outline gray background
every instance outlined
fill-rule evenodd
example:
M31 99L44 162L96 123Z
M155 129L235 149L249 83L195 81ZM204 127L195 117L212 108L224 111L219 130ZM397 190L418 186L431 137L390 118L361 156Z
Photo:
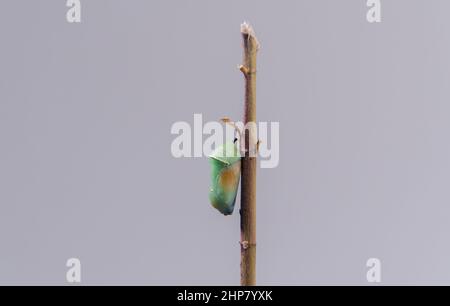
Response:
M444 0L424 1L382 1L382 23L371 25L366 20L366 0L250 1L181 1L107 0L82 1L82 24L67 24L65 1L2 0L0 7L0 284L65 284L66 259L77 256L82 262L82 284L239 284L239 218L222 216L208 205L209 167L206 158L174 159L170 153L172 123L179 120L193 122L193 113L202 113L206 122L225 116L242 118L243 79L236 67L241 61L240 23L246 19L253 24L263 47L259 55L258 96L258 120L281 122L280 166L275 169L260 169L258 173L258 238L257 279L259 284L366 284L366 259L377 256L382 262L382 284L450 284L449 215L450 187L449 101L450 93L450 1Z

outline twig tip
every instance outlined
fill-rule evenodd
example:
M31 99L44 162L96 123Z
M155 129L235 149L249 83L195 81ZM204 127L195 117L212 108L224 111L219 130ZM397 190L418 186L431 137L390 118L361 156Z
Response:
M253 28L248 22L244 21L241 25L241 33L248 36L250 39L250 37L254 39L256 43L258 49L260 48L260 44L256 36L255 32Z

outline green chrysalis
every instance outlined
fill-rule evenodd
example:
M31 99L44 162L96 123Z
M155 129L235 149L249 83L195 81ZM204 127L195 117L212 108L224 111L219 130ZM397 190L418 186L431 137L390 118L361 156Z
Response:
M211 186L209 194L209 197L211 205L225 215L230 215L233 213L238 187L240 178L241 164L241 156L235 140L235 143L228 142L216 149L209 157L211 168Z

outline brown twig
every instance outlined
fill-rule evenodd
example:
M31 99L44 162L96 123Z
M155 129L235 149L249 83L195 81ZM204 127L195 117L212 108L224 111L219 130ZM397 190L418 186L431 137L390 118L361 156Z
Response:
M251 153L256 151L256 130L251 128L244 128L244 152L241 164L241 220L240 224L241 230L241 285L246 286L251 286L256 285L256 155ZM242 72L245 78L245 101L244 124L256 124L256 60L259 43L255 35L253 28L247 23L241 24L241 32L243 39L243 49L244 47L243 64L238 67Z

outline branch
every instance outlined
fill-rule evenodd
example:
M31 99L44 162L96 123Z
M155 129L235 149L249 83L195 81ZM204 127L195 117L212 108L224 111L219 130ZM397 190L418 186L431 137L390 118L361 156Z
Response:
M249 154L256 151L256 130L252 128L244 129L244 145L243 156L241 164L241 220L240 224L241 232L241 285L246 286L256 285L256 154ZM256 58L260 45L251 26L244 22L241 26L241 32L243 39L243 46L244 50L243 63L239 68L245 76L245 100L244 123L247 127L249 123L256 123Z

